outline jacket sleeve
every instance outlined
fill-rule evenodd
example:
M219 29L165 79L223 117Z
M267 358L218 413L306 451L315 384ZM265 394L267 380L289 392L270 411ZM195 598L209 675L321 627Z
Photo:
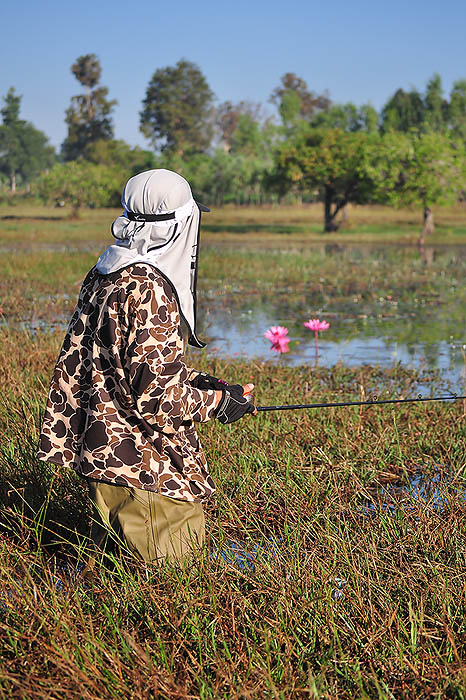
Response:
M200 422L207 421L213 416L216 400L215 390L200 390L191 386L189 382L193 372L186 367L183 354L183 344L177 303L169 286L164 280L157 281L147 280L140 287L138 297L135 301L134 325L132 331L128 354L130 388L139 412L145 420L157 430L165 432L176 432L182 424L193 421Z
M187 368L187 381L191 384L195 381L200 372L199 370L191 368Z

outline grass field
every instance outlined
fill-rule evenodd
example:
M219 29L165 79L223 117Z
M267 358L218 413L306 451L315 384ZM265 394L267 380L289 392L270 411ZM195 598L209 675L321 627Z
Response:
M262 414L225 427L215 422L202 425L199 432L219 491L206 507L210 548L184 569L144 567L124 553L109 566L102 564L91 578L82 572L90 514L83 485L71 472L37 462L34 455L41 414L53 365L62 339L62 332L38 333L19 330L13 321L25 315L40 316L46 306L49 320L70 311L83 276L107 241L112 212L85 212L81 221L37 219L60 211L13 211L1 223L0 303L5 321L0 328L0 493L0 697L33 699L220 698L339 698L466 698L466 523L465 517L466 405L434 403ZM234 361L197 356L198 367L230 380L255 382L258 404L287 403L291 394L309 402L384 393L409 395L424 378L398 365L385 370L375 367L291 368L279 362ZM297 253L287 259L238 253L232 273L220 248L204 256L205 289L223 285L228 274L234 274L243 284L260 283L264 295L277 284L299 286L302 267L328 282L335 273L334 261ZM247 210L212 213L204 238L210 243L239 241L244 235L260 244L275 237L300 246L305 237L318 238L319 214L311 207L295 213L272 209L254 214ZM381 237L396 242L418 235L417 213L353 211L353 227L339 236ZM365 284L369 295L403 286L405 262L396 269L383 268L373 281L356 268L351 273L345 268L335 294L358 295ZM427 297L440 283L440 262L428 269L413 268L410 287L402 293ZM460 210L437 214L448 243L466 239ZM419 473L436 484L422 499L413 498L405 487ZM283 234L270 226L304 227ZM233 545L249 557L229 555Z
M218 234L222 234L222 240L252 240L271 243L283 241L283 237L292 235L294 243L327 240L332 242L357 241L416 243L422 228L422 211L418 208L397 210L380 206L353 206L349 209L347 226L332 234L322 234L322 204L291 206L238 207L228 206L213 210L203 216L203 237L208 243L218 239ZM2 245L12 241L17 245L26 247L31 243L61 243L83 248L90 243L108 241L110 223L121 213L121 209L82 210L79 220L69 220L70 210L30 205L0 207L0 219L2 230ZM429 242L436 243L458 243L466 241L466 204L453 207L435 209L436 232Z

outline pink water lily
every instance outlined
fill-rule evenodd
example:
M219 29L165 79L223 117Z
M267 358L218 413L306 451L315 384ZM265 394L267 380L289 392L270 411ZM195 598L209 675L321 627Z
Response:
M288 328L280 326L273 326L265 332L264 336L272 342L277 342L279 338L284 338L288 333Z
M288 345L291 339L287 337L288 332L287 328L280 326L273 326L265 332L264 335L272 344L271 349L276 352L283 353L288 352L289 350Z
M320 321L319 319L309 319L309 321L304 322L304 326L315 332L315 365L318 366L318 332L326 330L331 326L328 322L324 321Z
M305 322L304 321L304 326L315 332L326 330L330 327L329 323L325 321L321 321L318 319L310 319L309 321Z

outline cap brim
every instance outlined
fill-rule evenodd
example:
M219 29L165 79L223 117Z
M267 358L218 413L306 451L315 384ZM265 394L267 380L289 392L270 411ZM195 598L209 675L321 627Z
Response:
M210 208L198 202L196 202L197 205L200 210L200 211L205 212L209 212L211 211Z

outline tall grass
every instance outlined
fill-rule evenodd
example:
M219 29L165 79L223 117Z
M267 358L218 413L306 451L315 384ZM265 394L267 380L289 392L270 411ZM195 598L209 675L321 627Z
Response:
M215 304L222 304L230 308L242 305L257 306L273 302L284 307L294 306L299 314L323 307L328 311L345 309L345 314L374 315L388 311L409 314L422 306L426 311L447 304L451 307L461 307L465 292L462 283L466 270L466 263L462 249L453 248L443 249L427 267L416 249L392 248L380 252L362 248L329 250L303 247L296 244L281 250L258 247L253 250L236 245L204 243L201 247L199 266L199 301L204 310ZM1 255L2 271L0 278L0 315L9 324L19 321L61 320L63 324L72 312L82 280L102 250L103 246L94 250L54 250L34 249L29 253L17 249L9 250Z
M48 383L63 334L16 331L18 318L65 318L74 303L81 279L109 239L108 228L113 212L87 211L79 223L62 219L62 212L17 209L0 213L18 218L3 220L0 347L0 697L32 699L169 698L327 698L466 698L466 528L465 524L466 408L463 404L422 404L260 414L226 427L214 422L200 426L200 435L219 491L206 505L209 547L184 568L144 566L123 550L99 561L94 569L86 568L90 552L87 537L91 516L85 486L73 472L37 462L35 449ZM452 253L428 266L399 251L397 265L352 261L301 249L289 256L264 250L260 252L204 250L201 295L218 294L225 306L233 306L237 294L254 293L263 301L270 295L294 290L299 308L319 302L375 306L395 289L400 305L417 296L420 306L460 299L464 263ZM227 380L255 382L257 404L335 400L372 394L409 395L427 378L396 365L388 371L372 367L319 369L286 367L279 362L229 362L200 354L189 362ZM293 246L316 237L321 211L311 207L297 210L228 210L211 216L206 241L228 241L236 226L236 240L253 239L256 247L284 236ZM353 233L374 215L396 241L416 234L418 213L353 209ZM414 475L434 479L436 487L418 500L405 488ZM457 210L448 213L452 241L462 227ZM249 217L257 224L255 233L242 237ZM272 226L289 227L284 235Z
M422 405L259 415L226 427L214 423L201 426L201 436L219 492L207 506L209 549L185 568L143 566L124 553L96 568L93 575L79 572L79 562L85 562L89 511L84 487L71 471L37 463L34 451L44 393L60 337L3 331L0 335L0 377L3 388L0 415L1 562L0 567L2 661L0 669L1 697L46 698L374 698L465 697L466 533L464 514L465 420L463 405ZM385 372L367 368L354 372L338 366L330 370L295 369L273 364L209 362L201 357L201 367L232 380L251 380L257 385L258 403L285 402L292 396L304 400L339 398L380 387L407 393L417 377L399 367ZM403 484L418 470L440 474L439 487L446 499L442 507L394 493L388 503L380 491L382 484ZM231 542L250 553L246 566L220 554L231 551Z

